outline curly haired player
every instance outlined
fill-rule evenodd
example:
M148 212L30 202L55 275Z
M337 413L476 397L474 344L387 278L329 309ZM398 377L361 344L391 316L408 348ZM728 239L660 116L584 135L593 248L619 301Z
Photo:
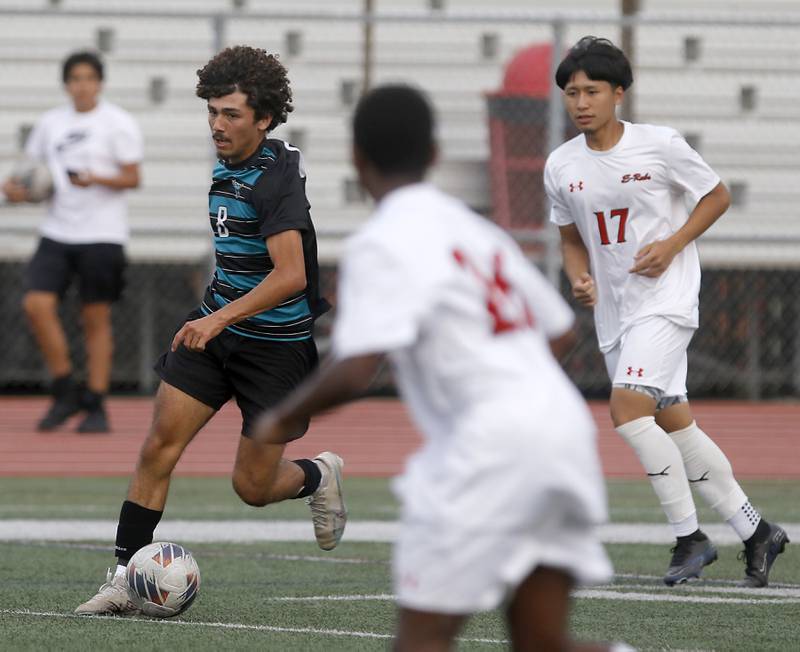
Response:
M207 101L209 127L219 159L214 169L209 198L209 215L216 248L216 269L200 306L191 312L172 340L171 348L154 365L162 380L156 396L152 429L143 445L120 515L116 539L117 566L96 595L76 609L77 614L128 613L136 610L128 601L124 567L135 552L152 541L154 529L162 516L172 471L192 438L231 397L235 398L244 419L233 474L233 489L248 505L261 506L291 498L307 497L311 509L318 545L328 551L337 545L345 526L346 512L341 493L341 458L327 451L313 459L283 460L270 473L264 460L267 446L251 439L256 416L282 399L316 367L318 359L312 331L315 318L329 307L319 296L316 237L305 192L306 177L301 152L283 141L266 137L269 131L286 121L293 100L286 71L276 57L258 49L238 45L218 53L198 74L197 95ZM308 420L298 425L294 435L301 436L308 428Z

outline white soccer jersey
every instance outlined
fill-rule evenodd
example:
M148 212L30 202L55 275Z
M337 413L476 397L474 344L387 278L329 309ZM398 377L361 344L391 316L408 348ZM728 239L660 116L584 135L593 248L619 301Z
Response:
M348 241L339 276L338 312L333 334L334 353L345 357L387 350L397 370L399 386L422 430L431 437L448 437L455 429L453 424L482 403L522 396L530 406L539 401L545 404L559 396L565 401L580 399L550 352L546 338L561 335L570 328L574 317L566 302L528 262L511 238L500 229L474 214L456 200L424 183L398 189L383 200L369 223Z
M143 141L140 129L130 114L113 104L101 100L93 110L79 113L70 105L57 108L45 113L33 129L26 145L26 154L35 159L46 162L53 176L55 192L50 204L47 216L41 226L42 235L63 243L92 243L103 242L123 244L128 240L127 210L125 192L96 184L85 188L73 185L69 180L67 172L90 172L98 176L110 177L118 175L120 165L140 162L143 157Z
M679 253L661 276L654 278L629 273L636 253L647 244L668 238L684 225L695 205L721 181L717 175L673 128L624 122L624 135L611 150L596 151L589 148L581 134L556 149L547 160L544 177L545 188L552 205L550 220L560 226L575 223L588 250L598 298L594 313L597 335L601 351L609 351L632 324L649 316L660 315L682 326L698 327L698 298L700 283L700 266L695 242L690 243Z
M334 355L339 358L388 351L401 393L426 441L393 486L402 503L403 528L395 550L393 571L399 604L409 608L457 613L496 608L537 565L562 568L580 582L606 581L611 569L593 526L606 518L605 492L596 448L594 423L584 402L549 351L548 339L566 333L574 318L569 306L523 255L508 234L428 184L416 184L393 191L380 202L374 216L347 243L340 270L337 315L332 338Z

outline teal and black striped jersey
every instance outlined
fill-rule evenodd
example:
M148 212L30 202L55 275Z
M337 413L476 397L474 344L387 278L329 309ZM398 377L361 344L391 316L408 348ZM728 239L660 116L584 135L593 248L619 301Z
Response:
M203 313L209 314L247 293L265 279L274 267L266 243L266 238L288 230L298 230L302 237L307 284L303 292L286 298L277 306L227 327L232 332L247 337L270 340L300 340L311 338L314 319L328 308L327 302L319 298L317 248L316 237L305 192L305 172L300 151L281 140L265 139L256 153L248 159L238 164L229 164L221 160L215 165L209 197L209 216L215 243L216 269L201 306Z

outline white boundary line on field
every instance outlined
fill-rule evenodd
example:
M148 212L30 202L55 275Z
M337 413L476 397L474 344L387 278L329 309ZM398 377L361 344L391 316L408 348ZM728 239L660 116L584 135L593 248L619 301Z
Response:
M800 598L792 595L784 596L779 592L773 592L762 598L730 598L714 596L689 596L677 594L649 593L634 592L626 590L633 587L612 587L580 589L572 593L574 598L653 602L704 603L711 604L719 603L730 604L795 604L800 603ZM393 601L395 596L388 594L378 594L372 595L354 594L350 595L284 596L265 598L270 602L334 602L351 601L355 602L364 601Z
M266 625L252 625L237 623L212 622L157 619L142 619L124 618L112 616L82 616L53 612L44 612L14 609L1 609L0 615L13 615L29 617L73 619L78 620L109 620L124 623L134 622L138 624L145 623L150 624L195 627L201 627L238 630L261 631L275 633L306 634L314 634L326 636L348 637L389 640L394 638L393 634L330 629L324 629L300 627L296 628ZM466 638L458 637L458 641L462 642L504 645L509 641L498 639Z
M259 520L171 520L160 524L155 533L156 539L192 542L313 541L313 531L309 521L263 519ZM113 540L118 522L109 520L25 519L0 519L0 540L79 541ZM674 542L674 536L668 525L647 523L605 524L597 529L600 537L604 543L637 543L668 544ZM401 525L395 521L364 521L352 520L347 525L345 540L367 542L392 542L398 537ZM726 524L709 524L703 529L717 545L741 544L740 540ZM800 541L800 523L784 523L783 526L791 539Z
M202 557L213 557L259 559L282 561L316 562L334 564L369 565L388 565L388 560L353 557L322 556L314 555L298 555L258 552L243 552L239 553L227 551L205 551ZM63 541L51 541L29 540L20 539L15 541L26 545L80 550L88 550L106 552L113 554L115 548L110 544L97 544Z
M573 596L592 598L617 596L650 596L650 599L658 601L664 595L664 601L690 602L695 601L711 602L758 603L800 603L800 591L788 589L755 589L727 587L691 587L694 593L716 593L752 596L745 598L724 598L716 596L688 595L684 593L688 587L671 588L663 587L673 593L657 590L653 593L641 593L631 589L659 589L659 587L651 587L647 585L615 585L582 588L573 592ZM396 597L391 594L354 594L350 595L281 596L265 598L266 601L281 602L392 601ZM619 599L630 599L623 597Z
M676 587L668 587L663 584L663 576L657 575L626 573L614 573L615 580L634 580L639 581L654 580L659 589L667 589ZM711 591L715 586L724 587L738 587L738 580L734 580L704 577L697 582L698 589L707 585ZM768 591L774 589L800 589L800 584L775 582L769 584L769 588L755 588L739 587L749 591L758 592ZM681 585L677 588L686 588L693 587L697 584L695 580L691 580L686 584Z
M776 604L791 605L800 603L800 599L790 598L731 598L711 596L675 595L619 591L590 589L584 589L573 592L574 598L599 599L644 602L663 602L717 604L737 604L760 605L765 604L772 605Z
M352 594L348 595L329 595L307 596L280 596L264 598L266 602L326 602L349 601L394 601L396 597L392 594Z
M714 585L709 585L706 580L700 580L693 584L686 584L670 587L663 584L658 585L638 583L616 583L587 587L588 590L609 590L618 591L643 590L653 592L657 594L668 593L675 595L686 593L692 594L703 593L752 596L754 598L800 598L800 588L775 587L771 586L760 588Z

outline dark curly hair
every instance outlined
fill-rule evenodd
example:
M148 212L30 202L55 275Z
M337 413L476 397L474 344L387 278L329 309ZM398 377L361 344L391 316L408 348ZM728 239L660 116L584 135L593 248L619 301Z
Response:
M247 95L247 104L254 110L256 121L271 115L272 119L268 131L287 121L288 113L294 110L292 103L292 94L286 70L275 55L267 54L266 50L245 46L235 46L224 49L215 56L201 69L197 71L199 80L196 89L196 96L206 100L227 95L238 90Z

